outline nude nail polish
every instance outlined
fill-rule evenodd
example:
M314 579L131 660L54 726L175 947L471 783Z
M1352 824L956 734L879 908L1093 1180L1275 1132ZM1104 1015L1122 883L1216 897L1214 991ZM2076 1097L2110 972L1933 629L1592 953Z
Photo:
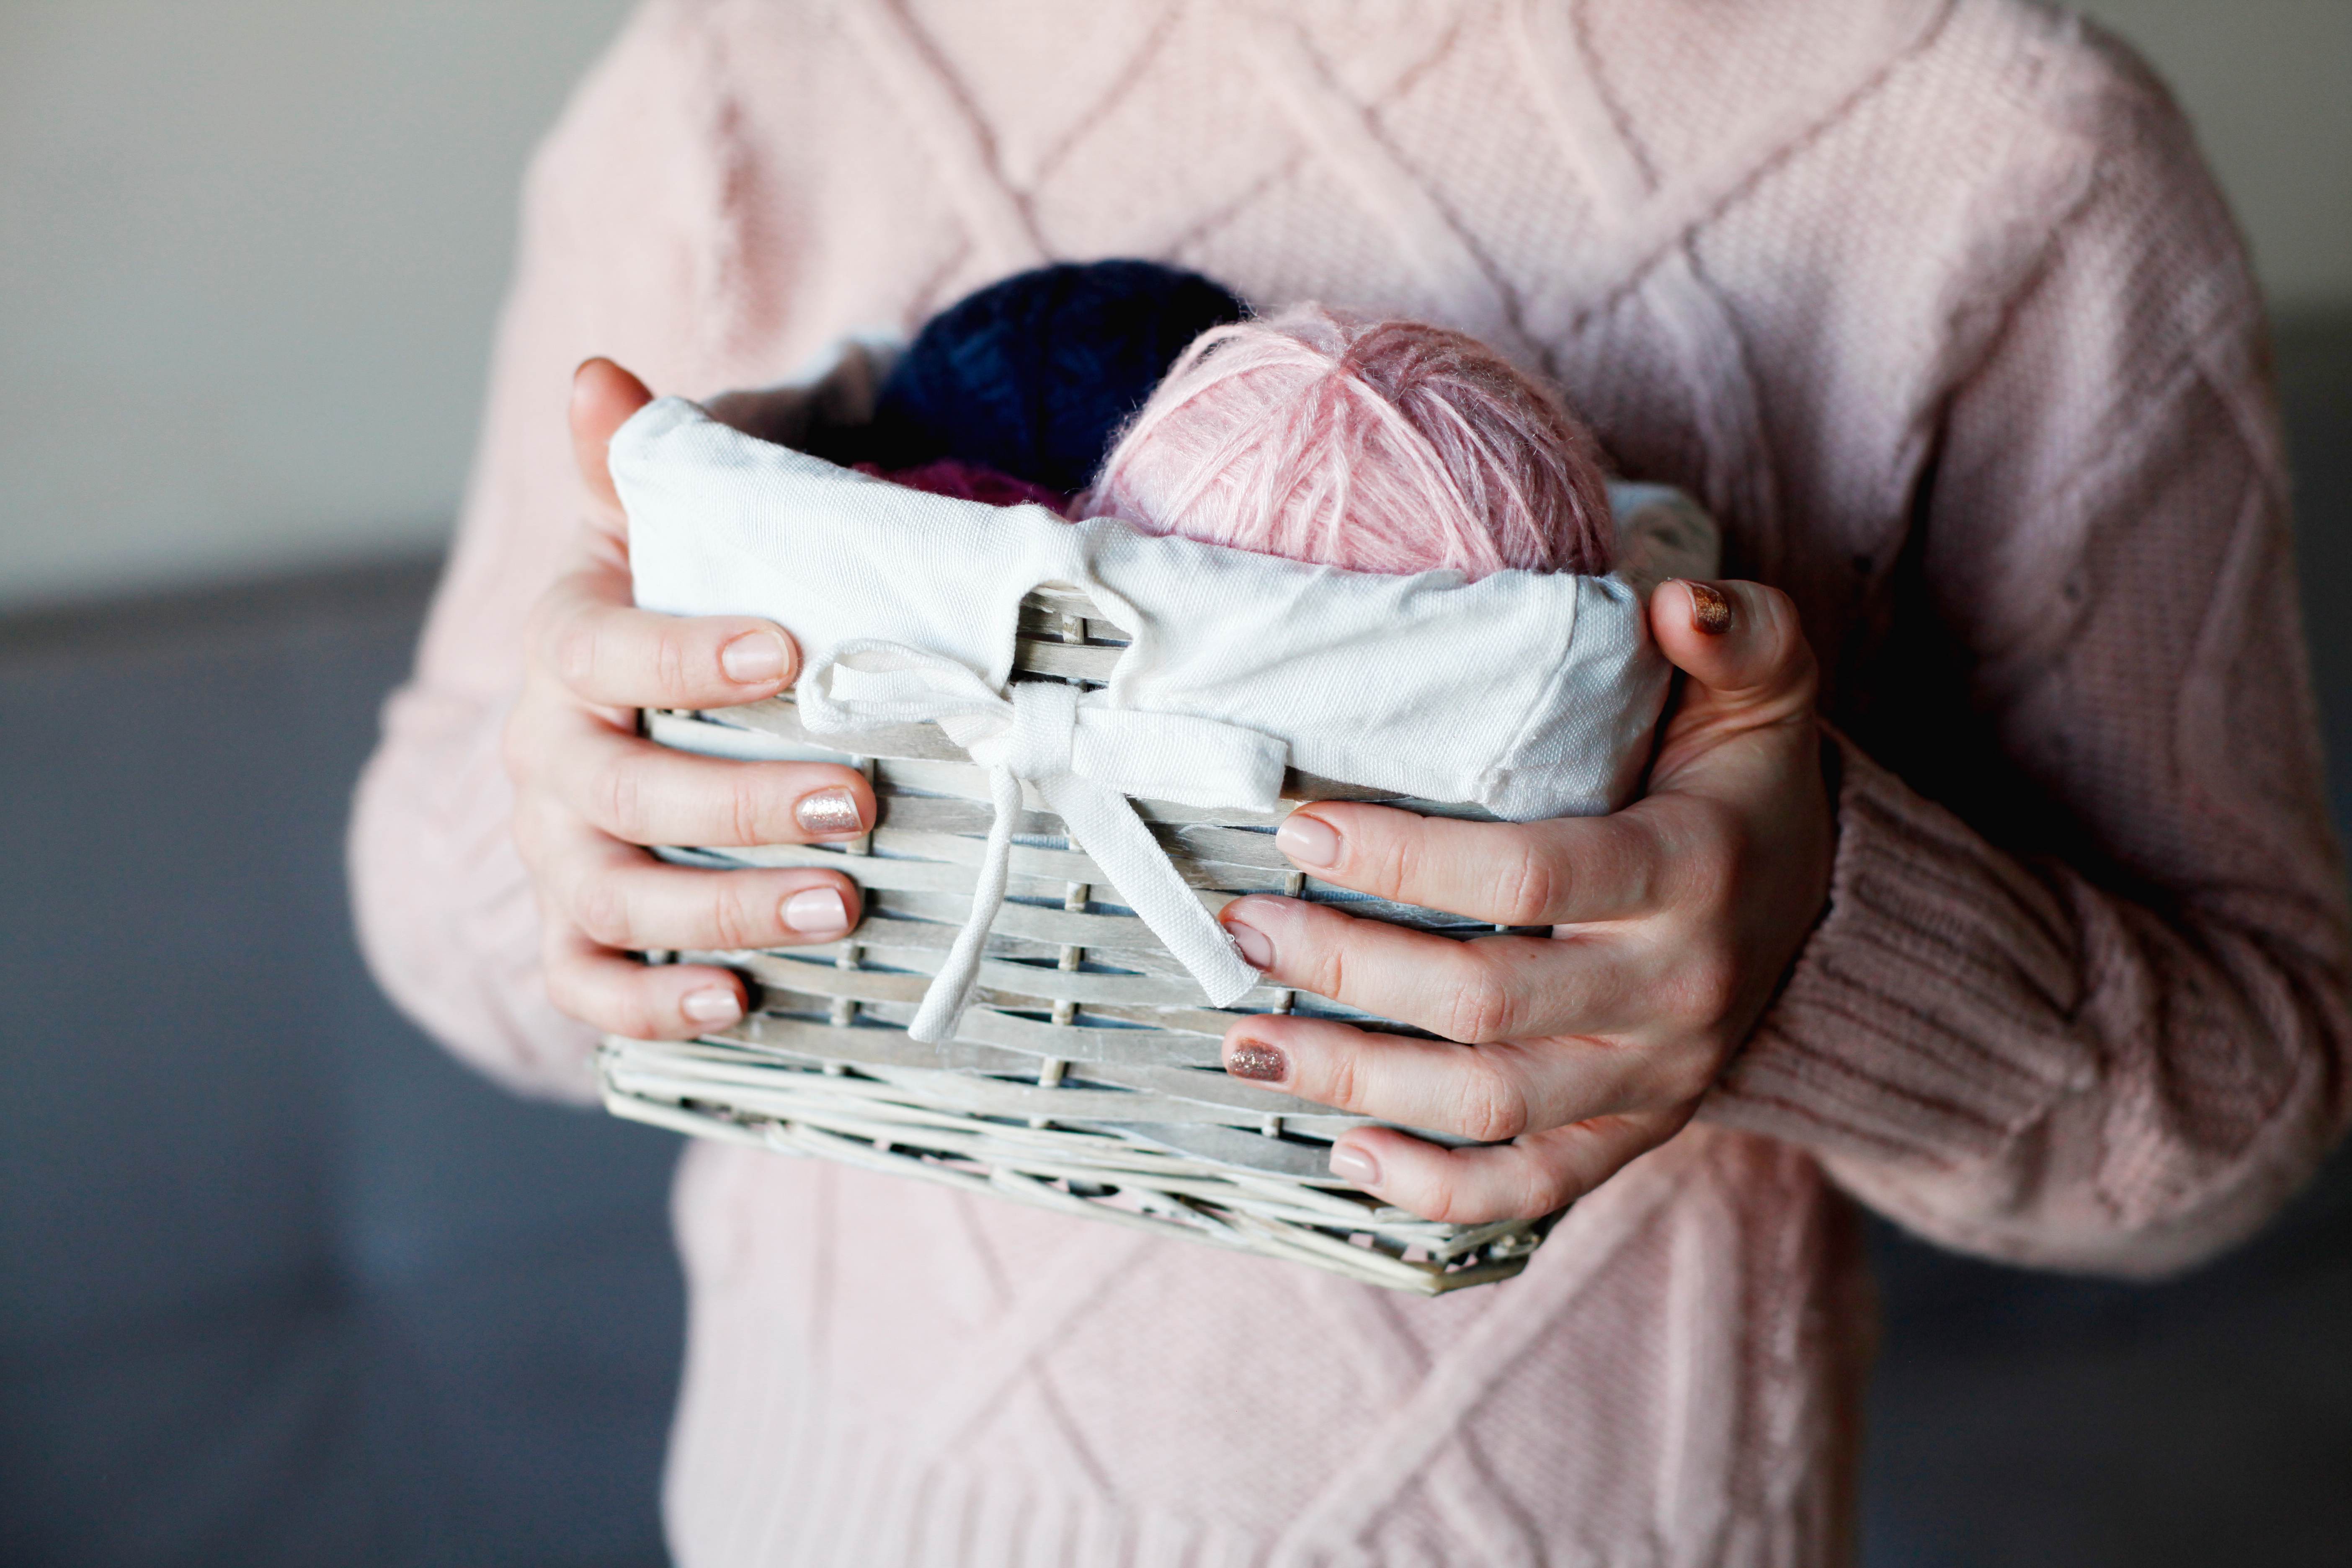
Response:
M1327 868L1336 864L1339 857L1340 837L1330 825L1316 816L1301 813L1292 815L1279 826L1275 836L1276 847L1296 863L1315 868Z
M1380 1182L1381 1174L1378 1163L1370 1155L1354 1146L1342 1144L1334 1146L1328 1157L1328 1170L1333 1176L1360 1187L1372 1187Z
M732 1024L743 1015L741 1005L734 993L725 987L712 986L690 992L680 1002L681 1010L690 1022L701 1026L716 1027Z
M762 684L778 679L784 673L787 664L786 651L781 637L776 633L761 631L743 634L723 645L719 656L720 668L729 679L741 684Z
M847 907L840 893L831 887L807 889L784 900L781 911L784 923L796 933L806 936L822 936L839 933L846 930L849 924Z
M1272 967L1275 957L1274 947L1269 938L1255 928L1235 921L1224 922L1224 929L1233 941L1245 962L1253 967L1263 971Z

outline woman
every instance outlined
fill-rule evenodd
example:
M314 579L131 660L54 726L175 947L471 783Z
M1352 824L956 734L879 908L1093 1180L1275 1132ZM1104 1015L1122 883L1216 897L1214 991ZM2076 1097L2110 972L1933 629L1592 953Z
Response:
M593 1029L677 1037L730 1021L744 999L723 970L635 966L625 950L827 941L857 917L855 889L818 872L661 868L637 845L836 838L871 820L871 795L838 769L687 760L635 741L629 709L741 702L783 688L796 654L778 627L635 612L602 443L646 392L600 353L688 394L770 381L845 329L910 324L978 283L1054 256L1150 255L1201 268L1265 303L1318 296L1462 326L1562 381L1627 472L1689 488L1724 521L1738 582L1662 590L1653 624L1685 679L1646 800L1612 818L1517 827L1318 807L1279 840L1320 878L1501 921L1557 924L1561 941L1459 949L1271 898L1235 904L1229 926L1273 975L1475 1045L1441 1053L1297 1019L1237 1026L1228 1069L1375 1116L1514 1142L1455 1154L1394 1135L1350 1137L1334 1168L1410 1209L1455 1219L1540 1212L1583 1194L1520 1279L1428 1302L863 1173L705 1144L688 1152L676 1198L693 1310L667 1504L680 1563L1815 1563L1844 1555L1869 1315L1850 1197L1947 1246L2028 1264L2145 1276L2187 1266L2250 1232L2316 1163L2346 1120L2346 908L2322 800L2257 304L2231 226L2163 92L2113 43L2015 0L1135 5L654 0L583 89L535 166L481 462L447 581L360 797L352 857L363 934L385 987L455 1049L528 1091L586 1100Z

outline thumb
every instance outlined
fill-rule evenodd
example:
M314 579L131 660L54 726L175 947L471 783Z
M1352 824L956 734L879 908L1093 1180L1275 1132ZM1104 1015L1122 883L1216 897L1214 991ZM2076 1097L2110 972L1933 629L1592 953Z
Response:
M625 533L625 516L609 468L609 444L615 431L633 415L655 397L642 381L607 358L594 357L584 361L574 373L569 407L569 423L575 460L582 481L603 525L617 537Z
M1738 711L1744 718L1765 721L1811 709L1817 684L1816 666L1791 599L1776 589L1748 582L1701 583L1673 578L1659 585L1651 597L1649 611L1652 634L1667 659L1689 678L1684 705Z

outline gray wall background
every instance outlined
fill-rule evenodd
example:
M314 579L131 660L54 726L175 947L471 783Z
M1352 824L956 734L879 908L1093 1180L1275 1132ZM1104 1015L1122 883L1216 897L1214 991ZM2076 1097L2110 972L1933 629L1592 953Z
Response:
M0 0L0 607L228 580L434 549L445 539L465 477L492 322L508 266L519 178L530 148L629 6L615 0Z
M465 475L490 327L508 264L516 185L530 146L627 9L625 0L6 0L0 4L0 609L196 584L428 551L445 539ZM2352 310L2352 3L2337 0L2098 0L2087 9L2139 43L2184 98L2246 225L2273 303L2290 319Z

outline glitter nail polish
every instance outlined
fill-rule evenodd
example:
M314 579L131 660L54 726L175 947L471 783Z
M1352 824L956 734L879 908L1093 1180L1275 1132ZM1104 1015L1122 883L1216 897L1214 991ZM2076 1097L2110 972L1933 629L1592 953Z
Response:
M847 788L835 787L816 791L797 801L793 811L796 824L811 837L835 837L854 836L863 831L864 824L856 797Z
M1693 627L1701 634L1713 637L1726 635L1733 626L1733 612L1730 600L1719 590L1709 584L1693 581L1685 581L1685 585L1693 598Z
M1286 1057L1278 1047L1257 1041L1244 1041L1237 1044L1226 1057L1226 1069L1231 1076L1249 1080L1273 1082L1279 1081L1286 1077L1287 1070Z

